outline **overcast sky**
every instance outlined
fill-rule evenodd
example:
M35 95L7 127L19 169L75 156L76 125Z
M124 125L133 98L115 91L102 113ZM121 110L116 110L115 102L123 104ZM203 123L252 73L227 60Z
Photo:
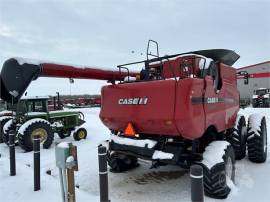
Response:
M0 0L0 66L7 59L15 56L56 61L67 63L103 66L114 68L119 64L144 59L148 39L153 39L159 42L161 55L172 54L194 50L217 48L223 48L235 50L241 57L234 67L239 67L270 60L270 0L215 0L201 0L175 1L171 0L161 1L134 1L120 0L116 1L72 0ZM43 95L54 94L57 90L62 94L70 94L70 85L67 79L49 79L41 78L32 83L28 90L28 95ZM95 94L100 93L100 87L107 82L84 80L75 80L75 84L71 84L71 93L76 94L84 93Z

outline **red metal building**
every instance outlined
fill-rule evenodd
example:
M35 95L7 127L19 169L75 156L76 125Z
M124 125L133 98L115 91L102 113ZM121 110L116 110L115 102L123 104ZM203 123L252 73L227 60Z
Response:
M238 67L237 72L242 71L246 71L248 72L250 76L248 85L246 85L245 86L243 77L239 76L238 75L237 84L238 88L240 92L240 97L242 101L245 101L250 102L251 99L254 92L254 90L256 90L260 88L270 88L270 61L265 61L267 62L264 62L239 68Z

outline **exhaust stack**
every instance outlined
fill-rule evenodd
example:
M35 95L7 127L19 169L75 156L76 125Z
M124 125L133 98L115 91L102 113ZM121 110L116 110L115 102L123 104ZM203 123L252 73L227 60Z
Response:
M50 62L29 60L24 59L20 58L12 58L7 60L6 60L2 67L0 79L1 81L1 98L6 101L12 103L17 103L31 82L39 77L51 77L66 78L89 79L106 80L111 82L124 80L125 76L135 76L139 74L134 72L130 73L117 71L112 70L98 67L87 67L71 65L62 64L58 64Z

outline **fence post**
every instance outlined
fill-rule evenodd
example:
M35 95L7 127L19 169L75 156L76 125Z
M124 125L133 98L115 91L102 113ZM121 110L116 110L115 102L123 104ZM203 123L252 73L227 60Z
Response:
M15 149L15 131L11 130L9 132L9 146L10 162L10 176L15 176L16 174L16 164Z
M191 187L191 201L194 202L202 202L204 201L204 197L203 180L203 170L202 166L198 165L192 165L190 169Z
M75 186L74 171L78 171L78 166L77 151L77 147L71 144L69 144L69 157L73 156L73 161L71 161L67 160L66 165L67 163L67 173L68 191L68 202L76 202L75 191Z
M107 163L106 157L107 153L107 150L105 146L99 146L98 149L99 168L99 174L100 192L100 202L109 202L108 189L108 180Z
M34 138L33 141L33 147L34 155L33 153L34 167L34 191L36 191L40 190L40 138Z

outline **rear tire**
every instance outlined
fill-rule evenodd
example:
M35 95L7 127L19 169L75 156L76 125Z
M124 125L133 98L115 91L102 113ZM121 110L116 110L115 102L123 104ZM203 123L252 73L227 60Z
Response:
M247 144L248 152L248 158L253 162L258 163L262 163L266 161L267 155L267 135L266 118L263 116L259 114L253 114L249 117L248 130Z
M39 121L38 122L34 122L25 128L24 133L22 134L19 133L18 136L19 144L23 150L24 149L27 153L28 152L33 150L33 136L41 134L45 136L41 136L41 144L43 144L43 148L48 149L51 145L53 141L54 137L54 134L51 127L48 123Z
M204 159L201 163L203 167L204 177L204 190L206 195L211 197L214 198L222 199L227 198L227 197L231 190L229 186L230 182L230 181L234 181L235 173L235 157L233 147L229 144L228 143L224 150L224 147L218 147L213 145L217 143L216 142L221 142L219 143L217 144L223 144L222 142L225 142L225 146L226 145L226 141L216 141L210 143L206 150L204 154ZM213 157L212 155L205 155L205 153L209 153L209 151L214 154L219 154L223 156L221 156L222 162L218 162L213 165L210 168L208 163L206 162L211 162Z
M3 143L3 134L4 136L3 128L6 122L7 123L11 118L12 120L12 117L8 118L9 117L2 119L0 122L0 143Z
M245 117L242 115L238 115L236 120L235 127L233 128L229 138L229 142L230 142L234 150L235 154L235 158L236 160L240 160L244 158L246 155L246 142L247 130Z
M9 132L10 130L14 130L16 129L14 124L13 124L11 119L8 121L7 121L3 128L3 134L2 138L4 143L8 146L9 146ZM15 139L15 144L17 147L18 143L18 139L16 134Z
M137 158L132 156L127 155L116 152L111 152L113 153L108 153L107 158L108 165L109 165L111 169L109 170L112 172L121 173L119 172L124 172L137 167L139 166Z

